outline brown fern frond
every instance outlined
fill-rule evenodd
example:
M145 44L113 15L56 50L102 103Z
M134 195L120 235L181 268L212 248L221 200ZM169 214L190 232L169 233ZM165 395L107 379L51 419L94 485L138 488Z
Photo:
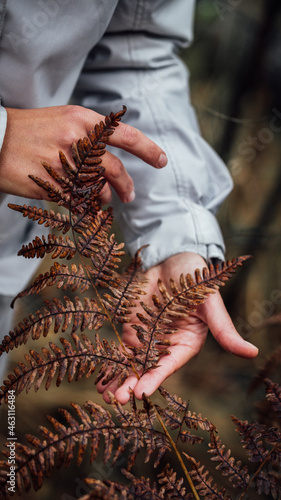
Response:
M268 379L264 380L266 387L266 397L270 404L272 408L277 414L278 418L281 418L281 387L279 384L275 383Z
M63 333L69 328L71 333L75 333L79 328L83 332L86 328L90 330L94 329L97 330L102 326L104 319L104 313L102 312L94 299L84 298L84 304L76 297L74 303L65 295L65 306L59 299L55 298L52 301L44 300L45 306L23 319L14 330L9 332L9 335L6 335L0 345L0 356L4 352L8 352L14 348L26 343L30 337L35 341L41 336L47 336L52 326L52 332L57 333L60 329Z
M75 417L65 409L58 410L65 421L65 425L49 415L48 419L54 430L44 427L40 428L41 438L31 435L25 435L29 445L24 445L15 441L15 465L16 491L19 495L30 489L32 485L36 491L42 486L45 477L49 477L55 468L68 467L76 454L78 466L82 463L86 450L90 444L90 462L95 459L101 447L101 438L104 438L104 463L112 460L114 464L127 447L132 446L128 460L128 468L130 469L134 463L137 453L145 446L153 446L154 450L162 449L169 450L169 445L166 437L159 432L154 430L150 422L150 418L145 409L137 410L134 403L130 413L134 413L134 419L128 422L126 418L120 423L115 423L110 413L101 406L89 401L82 407L74 403L70 404L76 413ZM0 466L2 473L0 477L0 492L4 496L8 494L8 478L7 473L10 469L9 458L10 451L3 450L3 454L8 458L0 462ZM147 456L148 460L151 452Z
M90 218L88 217L78 220L74 219L74 225L73 223L74 230L80 234L77 239L77 245L79 253L85 257L91 257L93 253L98 253L104 244L107 240L107 236L112 224L113 219L112 212L112 208L104 211L99 211L95 216Z
M281 498L281 490L280 479L277 478L276 474L272 473L265 473L264 471L260 471L256 477L254 481L256 490L259 495L264 494L268 496L270 495L272 499L277 500Z
M243 443L243 448L245 448L250 462L263 462L267 455L268 451L265 446L261 438L266 428L257 422L248 423L248 421L242 421L238 419L234 416L231 416L232 419L236 426L236 430L239 434L241 438L241 443Z
M188 428L192 428L196 430L200 429L208 432L212 429L214 429L214 425L207 419L203 418L201 414L197 414L188 410L189 404L176 395L169 393L164 387L160 386L158 389L160 393L165 399L168 404L169 412L171 409L176 417L180 414L183 414L182 418L181 418ZM164 411L159 408L158 411Z
M158 486L154 481L152 484L150 479L145 477L137 478L131 473L123 469L122 472L130 483L129 485L125 485L112 481L107 480L101 481L91 478L86 478L85 483L93 490L89 493L78 500L92 500L96 499L111 500L163 500L168 498L182 500L191 500L194 495L186 493L186 488L182 486L183 480L176 478L176 473L167 465L162 473L158 475Z
M137 317L144 326L137 324L131 326L136 330L138 338L144 346L144 349L136 349L136 355L142 361L145 371L156 365L159 359L160 354L165 355L170 352L164 347L169 345L169 341L163 340L163 334L169 334L174 333L175 329L170 328L173 320L179 318L187 318L190 312L195 311L197 306L205 302L209 294L227 281L235 271L250 256L243 256L215 265L217 266L204 267L201 272L198 268L193 278L190 274L180 276L179 285L177 285L174 279L170 279L170 292L161 280L158 280L158 288L160 296L152 295L154 309L143 302L140 303L146 314L137 313Z
M150 484L150 479L142 477L139 479L132 474L124 470L121 470L127 478L131 482L128 486L114 481L105 480L101 481L91 478L86 478L85 483L93 490L89 493L78 500L94 500L98 499L107 500L141 500L139 499L148 500L160 500L164 499L164 488L162 488L160 492L155 484L156 483Z
M52 210L44 210L35 206L34 207L28 206L25 203L23 206L9 203L8 207L23 214L23 217L27 217L32 220L37 222L40 225L44 224L45 227L51 227L52 229L56 229L64 234L68 232L70 228L70 221L68 215L59 213L56 213Z
M110 313L112 321L123 323L130 321L131 308L136 307L136 301L140 299L140 296L145 294L142 288L147 284L147 279L141 269L140 249L136 254L124 274L116 276L113 286L108 287L112 295L104 294L103 298L103 302L108 312Z
M33 385L36 393L39 389L45 377L46 378L45 389L48 390L54 378L56 377L56 384L58 388L66 376L69 383L75 380L79 380L83 377L89 378L95 371L98 364L102 364L101 371L107 373L107 379L110 380L120 375L122 380L128 377L130 366L125 357L112 341L111 346L105 341L101 342L97 333L96 336L96 346L84 335L82 335L83 343L76 334L72 334L72 338L74 342L74 346L65 338L60 339L63 349L59 347L53 342L49 343L50 349L42 347L42 355L34 350L30 350L25 356L25 363L19 362L14 369L14 373L10 374L3 384L0 389L0 404L8 402L8 394L12 389L16 396L25 390L27 394Z
M126 107L124 106L120 112L112 113L94 127L87 137L79 140L77 144L73 142L72 149L72 158L75 165L71 165L67 160L64 154L60 152L60 158L61 164L66 174L66 177L59 175L53 167L44 162L43 166L50 176L56 183L56 185L32 175L29 176L35 183L47 192L50 199L55 202L68 208L72 214L81 211L81 206L85 211L93 210L93 206L97 212L100 207L100 203L97 198L102 188L106 181L102 176L104 169L101 165L101 157L105 152L106 144L126 111Z
M114 499L131 500L135 499L152 500L163 500L168 498L182 500L188 500L192 498L192 495L186 493L186 489L183 485L183 478L177 479L175 472L167 465L164 469L158 476L158 484L145 477L137 478L131 473L123 469L122 472L130 483L129 485L124 485L116 482L105 480L104 482L91 478L85 479L85 483L92 489L91 493L81 498L80 500L89 500L99 498L109 500Z
M91 285L89 278L85 274L83 266L81 265L72 264L70 268L65 264L60 264L56 261L47 273L38 275L28 288L19 293L13 300L10 307L13 307L16 300L19 298L33 294L37 294L43 291L48 286L56 285L58 289L66 290L68 289L74 292L78 290L81 294L88 290Z
M202 497L205 497L209 500L232 500L226 493L225 488L218 489L217 485L213 483L213 479L208 470L204 470L205 467L198 462L192 457L183 452L183 453L192 465L193 469L190 473L191 478L196 484L196 489Z
M129 427L132 431L133 440L132 440L128 462L128 470L130 470L134 463L140 448L146 447L146 451L144 460L145 464L149 461L153 452L157 451L157 456L154 462L154 467L158 466L160 461L167 451L170 450L170 445L166 436L159 432L155 432L153 426L157 418L155 408L145 399L143 399L143 409L137 409L134 396L131 390L130 399L130 410L125 409L118 401L109 394L111 402L111 404L115 411L118 419L125 428ZM121 449L115 454L113 462L114 464L124 450Z
M250 480L247 466L242 466L241 460L236 462L232 456L230 450L225 451L225 445L222 444L219 436L216 436L214 429L210 429L210 441L209 445L210 449L208 450L212 455L211 461L218 462L216 469L220 470L223 476L227 476L228 480L232 483L235 488L244 489L246 488Z
M108 239L104 240L102 245L95 249L90 256L93 266L89 271L92 281L98 286L105 288L116 285L116 280L118 283L118 275L115 271L115 269L118 269L121 258L124 254L124 244L122 243L118 244L115 240L113 233Z
M70 197L68 193L65 193L57 187L48 181L46 181L38 177L33 175L29 175L28 177L36 183L39 187L43 189L48 193L48 197L51 199L49 200L57 203L57 204L65 207L69 209L71 205L70 204Z
M129 486L120 484L120 483L105 480L103 481L91 478L87 478L84 480L88 487L93 490L77 500L132 500L134 497L129 490Z
M65 237L49 234L47 240L43 234L42 239L36 236L34 240L28 244L22 246L21 250L19 250L18 255L27 258L43 258L45 255L53 252L52 258L67 258L68 260L73 258L76 252L76 247L72 240L66 235Z
M112 225L113 219L113 211L111 207L105 210L101 211L102 210L94 211L92 206L87 206L85 210L83 209L81 213L77 213L76 215L72 216L72 230L76 233L83 235L85 235L85 231L91 226L91 232L90 237L84 237L81 241L81 246L83 250L84 246L86 249L90 245L98 245L98 242L102 240L104 236L106 236Z
M170 466L171 465L167 464L162 472L158 476L158 482L162 487L160 491L164 494L163 498L184 499L190 498L186 492L186 488L183 486L184 480L183 478L178 479L176 474ZM192 495L190 497L191 498L194 496Z

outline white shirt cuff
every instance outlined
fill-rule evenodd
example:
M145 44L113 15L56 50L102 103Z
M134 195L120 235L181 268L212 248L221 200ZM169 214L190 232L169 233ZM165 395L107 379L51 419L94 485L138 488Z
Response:
M2 147L6 130L7 120L7 113L5 108L0 105L0 153ZM3 200L5 196L5 194L0 192L0 205Z
M7 114L6 109L2 106L0 104L0 150L1 150L3 143L6 130L7 122Z

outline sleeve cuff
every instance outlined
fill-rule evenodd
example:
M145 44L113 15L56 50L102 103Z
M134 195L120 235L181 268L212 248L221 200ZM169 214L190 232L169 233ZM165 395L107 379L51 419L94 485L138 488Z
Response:
M0 104L0 153L2 147L6 130L7 122L7 114L6 109L2 106ZM0 192L0 206L5 196L5 194Z
M189 204L187 211L177 215L173 214L169 216L154 222L153 227L143 235L127 243L127 247L132 255L140 248L149 242L149 246L143 248L141 255L144 271L155 265L178 253L189 252L193 252L199 254L207 261L214 259L224 260L224 254L225 248L221 231L215 216L208 210L201 206L194 204Z
M6 109L2 106L0 104L0 152L3 144L7 123L7 114Z

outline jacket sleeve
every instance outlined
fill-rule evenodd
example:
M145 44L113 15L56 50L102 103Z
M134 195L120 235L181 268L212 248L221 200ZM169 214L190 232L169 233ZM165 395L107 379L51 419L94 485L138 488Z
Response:
M232 181L224 164L201 136L193 109L189 100L188 71L177 55L178 49L190 43L192 35L192 3L184 0L142 2L143 12L136 13L129 19L130 2L120 1L106 33L94 50L90 53L74 95L74 101L103 114L120 109L124 103L129 109L123 120L139 129L162 147L168 155L168 164L163 170L156 170L121 150L117 153L134 180L136 197L132 203L124 204L114 196L113 201L116 215L129 250L133 255L140 247L149 244L142 252L142 259L145 270L179 252L190 251L200 254L204 259L223 258L224 246L222 235L214 214L232 187ZM127 19L123 20L126 5Z

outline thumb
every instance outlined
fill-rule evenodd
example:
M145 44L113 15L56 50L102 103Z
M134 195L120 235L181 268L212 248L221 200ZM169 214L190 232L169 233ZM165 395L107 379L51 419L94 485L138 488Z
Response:
M202 312L204 320L207 324L212 334L219 344L227 351L239 356L246 358L252 358L257 356L258 352L258 348L253 345L242 338L235 328L231 319L226 309L223 301L219 292L210 295L205 303L202 307Z

